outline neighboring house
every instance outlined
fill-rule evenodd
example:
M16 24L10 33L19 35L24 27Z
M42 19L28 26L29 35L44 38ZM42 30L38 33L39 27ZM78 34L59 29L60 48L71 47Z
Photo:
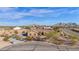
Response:
M48 27L44 27L44 29L49 30L53 29L49 26Z
M15 28L12 29L14 30L21 30L23 28L19 27L15 27Z

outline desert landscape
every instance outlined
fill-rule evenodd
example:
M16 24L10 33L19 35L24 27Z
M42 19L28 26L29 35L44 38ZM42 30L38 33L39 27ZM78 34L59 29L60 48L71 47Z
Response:
M75 47L79 47L79 35L78 37L79 33L78 34L79 30L77 29L79 29L79 25L78 25L75 23L66 23L68 24L63 23L59 23L57 24L56 24L52 26L47 26L43 25L45 26L41 25L43 26L38 25L26 26L21 26L15 27L17 26L11 27L13 26L9 27L11 26L6 27L4 26L0 28L0 48L4 48L4 47L17 44L25 43L35 41L40 42L38 41L43 42L47 42L52 44L53 46L53 44L59 46L63 46L61 45L66 46Z
M0 6L0 51L44 51L42 50L47 51L72 51L70 50L78 51L79 49L79 9L78 7L74 8L76 7L3 7L1 8Z

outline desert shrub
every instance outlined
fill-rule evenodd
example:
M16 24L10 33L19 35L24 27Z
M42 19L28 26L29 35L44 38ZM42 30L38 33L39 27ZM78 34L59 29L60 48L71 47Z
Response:
M73 34L69 36L71 41L71 45L75 45L79 40L79 37Z
M56 31L53 31L49 32L46 34L47 38L52 38L60 36L60 33Z
M16 35L16 37L15 35L16 40L20 40L21 38L21 37Z
M6 36L4 35L0 35L2 37Z
M32 40L34 39L30 36L27 36L26 39L27 40L31 41Z
M4 41L9 41L10 36L9 38L9 36L5 36L3 40Z
M13 32L16 34L18 34L18 31L16 30Z
M57 45L59 45L64 43L64 41L59 38L60 36L60 32L54 31L52 31L46 34L46 35L48 39L48 41Z
M58 45L64 44L64 40L59 39L59 37L54 37L48 40L50 41L48 42Z
M31 28L31 26L27 26L24 28L29 29Z
M57 27L54 27L53 30L59 32L60 30L59 29L61 28Z
M71 46L75 45L77 42L78 41L72 40L71 41Z
M60 45L64 43L64 41L62 40L54 39L52 43L57 44L55 45Z
M78 41L79 37L77 36L72 34L71 36L70 34L70 38L73 39L77 39Z

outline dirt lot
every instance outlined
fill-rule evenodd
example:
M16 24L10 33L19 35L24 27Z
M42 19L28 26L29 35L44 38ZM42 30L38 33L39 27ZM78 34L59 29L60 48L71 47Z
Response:
M0 48L4 48L3 47L11 45L11 43L10 42L6 42L2 40L2 37L0 37Z

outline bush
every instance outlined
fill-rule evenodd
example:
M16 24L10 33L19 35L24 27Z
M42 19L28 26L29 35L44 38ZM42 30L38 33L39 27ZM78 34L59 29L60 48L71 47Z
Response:
M18 31L16 30L13 32L16 34L18 34Z
M5 37L4 37L3 41L9 41L9 38L11 37L7 36Z
M2 37L6 36L4 35L0 35Z
M29 36L25 38L27 39L25 40L29 40L30 41L34 39L30 36Z
M59 39L59 37L56 37L52 38L48 41L54 44L59 45L64 44L64 41Z
M74 40L71 40L71 44L72 46L76 44L78 42Z
M30 29L32 27L30 26L25 26L26 29Z
M47 39L48 38L52 38L60 36L60 33L55 31L52 31L46 34Z
M59 29L59 27L54 27L53 30L59 32L60 27Z
M52 31L46 34L46 35L48 39L48 41L57 45L63 44L64 42L64 40L62 40L59 38L61 34L61 32L56 31Z
M79 40L79 37L73 34L69 36L71 40L71 45L75 45Z
M53 43L57 45L60 45L64 43L64 41L62 40L54 40Z
M16 37L15 35L16 40L20 40L21 38L21 37L16 35Z

